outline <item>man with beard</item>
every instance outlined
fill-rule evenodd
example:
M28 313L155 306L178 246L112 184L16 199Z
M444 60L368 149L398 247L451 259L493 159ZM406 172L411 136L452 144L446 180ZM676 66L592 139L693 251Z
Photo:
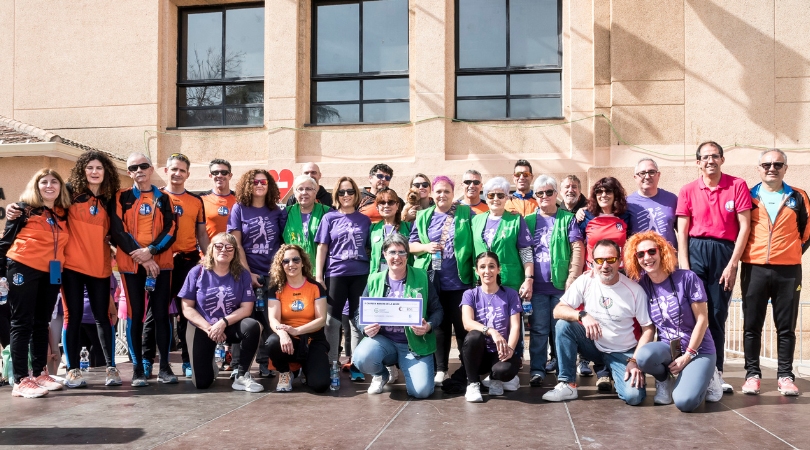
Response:
M562 195L562 201L560 208L572 213L575 214L581 209L587 207L588 200L581 192L581 180L575 175L567 175L561 182L560 187L560 191Z
M393 174L393 169L385 163L374 164L370 171L368 180L370 185L369 190L362 190L358 211L370 218L373 225L382 220L376 205L376 196L378 192L389 187ZM399 211L401 212L404 206L404 202L400 198L399 205Z

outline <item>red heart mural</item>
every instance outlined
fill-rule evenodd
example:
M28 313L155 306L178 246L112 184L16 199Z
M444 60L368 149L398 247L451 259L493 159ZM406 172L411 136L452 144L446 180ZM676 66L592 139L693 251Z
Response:
M275 181L278 186L280 194L280 199L284 199L285 197L292 189L294 178L293 172L288 169L283 169L280 173L273 170L268 171Z

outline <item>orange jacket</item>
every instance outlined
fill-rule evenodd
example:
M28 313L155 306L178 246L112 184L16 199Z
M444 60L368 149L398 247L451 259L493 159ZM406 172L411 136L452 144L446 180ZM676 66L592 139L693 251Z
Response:
M137 249L148 247L153 255L155 260L162 270L171 270L173 266L173 256L170 250L175 240L176 221L171 202L167 195L159 190L156 186L152 186L150 191L140 191L136 186L121 190L117 193L109 210L115 212L111 216L111 236L113 241L118 247L116 259L120 273L136 273L139 266L130 258L129 253Z
M71 192L72 204L68 211L68 225L71 237L65 249L65 268L97 278L107 278L112 274L110 248L106 240L110 229L110 219L107 209L108 205L88 190L82 193Z
M48 272L50 260L59 260L64 267L65 259L65 247L69 239L66 213L61 207L57 207L52 210L46 207L35 208L22 203L17 203L23 211L21 216L14 220L7 221L3 235L0 239L0 276L5 276L6 270L7 258L40 271Z
M753 187L750 191L752 196L751 229L741 260L746 263L755 264L794 265L801 264L802 253L807 247L810 231L808 224L810 201L805 191L783 184L785 196L773 223L759 196L761 183Z

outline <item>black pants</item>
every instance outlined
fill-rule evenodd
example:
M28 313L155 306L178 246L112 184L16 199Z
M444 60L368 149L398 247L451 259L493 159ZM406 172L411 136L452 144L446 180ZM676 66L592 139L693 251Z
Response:
M110 297L110 277L97 278L68 269L64 269L62 276L62 294L66 325L64 346L68 370L79 368L80 348L79 342L84 308L84 290L87 289L88 296L95 321L99 339L107 366L114 366L114 334L108 316Z
M188 345L192 370L192 383L199 389L209 388L214 382L216 378L216 373L214 369L214 355L217 343L210 339L205 331L199 329L189 322L186 332L186 341ZM230 344L240 343L242 350L238 365L238 375L242 376L250 368L258 347L260 336L260 324L251 318L246 318L236 323L232 324L225 329L226 342Z
M483 374L489 374L491 380L510 381L518 374L520 366L520 357L516 352L508 361L500 361L497 352L490 352L486 346L486 339L484 335L481 331L476 330L468 332L464 340L462 350L464 365L466 370L468 383L480 382L479 376Z
M178 312L177 334L183 363L189 362L189 353L187 349L186 338L186 328L188 321L182 313L182 300L177 296L183 285L190 270L200 262L200 256L198 252L191 252L187 253L177 253L174 257L174 267L171 273L170 299L175 302L175 306ZM153 362L155 355L155 328L154 319L151 310L148 310L146 320L144 324L143 347L143 356L146 361Z
M732 255L734 246L733 242L724 240L690 237L689 242L689 260L691 270L701 279L708 298L707 304L709 319L709 328L715 345L717 357L716 366L719 371L723 370L725 342L725 328L732 291L727 291L718 282Z
M795 329L797 324L798 312L801 291L802 273L801 265L759 265L743 263L741 275L742 301L744 320L744 346L746 378L755 375L761 376L760 364L761 336L766 316L768 300L771 301L774 324L778 335L778 365L777 378L786 377L795 378L792 369L796 340Z
M328 293L327 304L327 311L330 316L340 319L342 315L345 304L349 302L349 317L353 318L359 306L359 299L363 292L367 286L368 274L363 275L328 277L325 282Z
M324 339L312 340L309 344L309 350L305 360L300 361L296 355L300 339L296 337L291 336L293 342L294 354L290 355L282 351L279 336L273 332L267 341L271 359L276 369L280 372L290 372L289 364L292 362L300 362L305 376L307 380L307 385L316 392L323 392L327 390L330 384L330 368L328 354L330 348L328 342Z
M10 260L8 264L7 275L9 282L8 303L10 307L10 351L15 382L19 383L21 379L28 376L28 366L29 344L31 353L33 377L39 376L46 366L49 341L49 326L60 286L51 284L49 273L37 270L23 264Z
M145 310L151 310L155 321L157 347L161 355L160 370L169 369L169 354L172 332L169 318L170 286L171 270L162 270L156 280L155 290L150 293L148 305L145 300L145 288L146 272L140 265L137 273L122 273L122 281L127 301L128 322L127 333L128 344L135 374L141 374L143 369L142 363L145 359L143 346L144 318Z
M464 290L452 290L450 291L441 291L439 294L440 302L444 312L442 323L435 329L437 346L436 357L436 371L440 371L447 372L449 367L449 357L452 341L451 343L453 329L455 329L455 334L457 346L460 350L465 342L465 337L467 333L462 322L460 306ZM463 353L461 357L463 365L464 363Z

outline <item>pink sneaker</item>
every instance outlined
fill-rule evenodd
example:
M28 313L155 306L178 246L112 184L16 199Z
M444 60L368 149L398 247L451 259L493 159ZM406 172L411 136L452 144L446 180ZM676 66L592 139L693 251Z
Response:
M19 383L14 384L12 391L12 397L37 398L42 397L48 394L48 390L38 385L33 377L27 377L22 379Z
M756 395L760 393L761 380L759 375L753 375L755 376L748 377L742 387L742 392L746 394Z
M793 379L789 377L782 377L778 379L778 390L782 395L787 396L797 396L800 394L799 390L794 383Z
M63 390L63 385L55 380L46 373L48 372L43 372L40 376L36 377L35 380L36 384L45 389L49 391Z

